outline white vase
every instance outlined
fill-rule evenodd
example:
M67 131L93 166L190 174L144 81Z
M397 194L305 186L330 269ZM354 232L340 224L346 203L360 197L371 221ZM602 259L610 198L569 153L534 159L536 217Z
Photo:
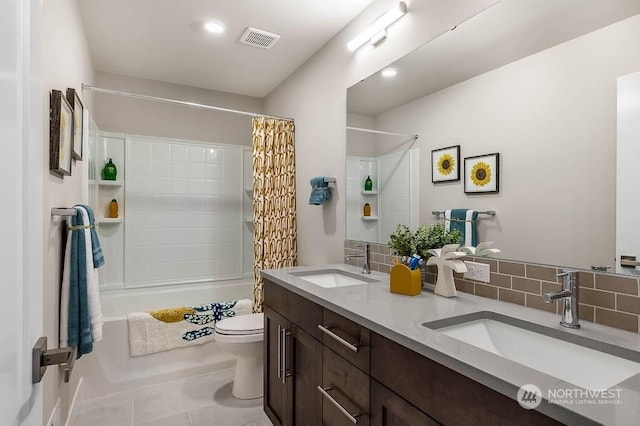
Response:
M435 294L445 297L453 297L457 296L457 293L454 280L452 268L443 264L438 266L438 270L436 284L434 291Z

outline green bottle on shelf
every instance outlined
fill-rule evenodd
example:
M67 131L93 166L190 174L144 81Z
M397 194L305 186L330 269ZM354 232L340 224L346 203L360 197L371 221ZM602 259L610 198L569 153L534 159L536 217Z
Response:
M104 180L108 180L115 181L117 178L117 169L111 158L108 158L108 163L104 165L103 172L103 176Z
M372 181L369 175L365 181L364 188L365 191L371 191L372 189Z

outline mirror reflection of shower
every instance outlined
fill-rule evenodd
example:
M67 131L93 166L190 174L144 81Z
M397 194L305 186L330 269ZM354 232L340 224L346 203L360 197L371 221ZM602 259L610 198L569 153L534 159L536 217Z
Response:
M373 129L372 123L367 122L365 117L349 114L349 121L353 126L347 127L346 192L346 234L348 240L358 240L386 244L390 233L394 230L397 224L401 223L416 229L418 223L418 185L419 179L418 160L418 150L413 147L417 136ZM371 179L371 189L366 185L367 179Z

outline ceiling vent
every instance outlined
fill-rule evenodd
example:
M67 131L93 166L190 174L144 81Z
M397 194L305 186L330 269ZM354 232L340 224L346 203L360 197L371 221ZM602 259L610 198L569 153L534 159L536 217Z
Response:
M248 27L242 36L240 42L253 46L266 49L270 49L281 37L281 35L277 34L251 27Z

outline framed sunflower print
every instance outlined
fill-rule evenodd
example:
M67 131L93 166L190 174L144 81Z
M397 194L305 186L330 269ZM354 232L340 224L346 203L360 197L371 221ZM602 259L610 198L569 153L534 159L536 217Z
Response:
M442 148L431 151L432 161L432 182L435 183L455 181L460 180L459 164L460 152L460 145L456 145L450 147Z
M465 172L464 188L464 192L468 194L479 193L499 193L499 153L493 153L484 155L469 157L464 158L464 168Z

